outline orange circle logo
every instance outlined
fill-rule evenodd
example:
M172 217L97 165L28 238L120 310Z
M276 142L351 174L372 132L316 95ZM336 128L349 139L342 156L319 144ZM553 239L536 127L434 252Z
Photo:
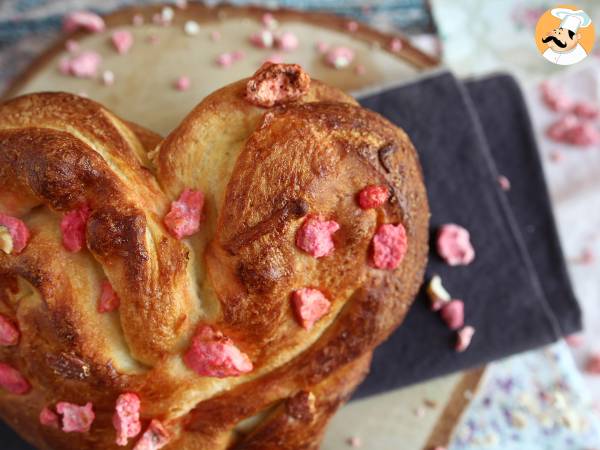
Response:
M554 64L561 65L571 65L579 62L586 58L591 52L595 41L595 29L589 14L573 5L562 5L548 10L540 17L536 27L535 38L537 48L545 59Z

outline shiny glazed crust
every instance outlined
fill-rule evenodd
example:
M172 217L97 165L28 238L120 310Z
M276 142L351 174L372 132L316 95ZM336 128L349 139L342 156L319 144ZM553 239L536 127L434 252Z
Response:
M141 397L143 429L151 419L159 419L173 436L165 449L317 449L328 420L366 375L373 349L400 324L421 282L426 261L429 211L418 159L407 135L378 115L357 106L354 99L313 79L308 92L298 99L269 108L257 107L246 100L246 79L212 93L163 141L152 133L120 119L93 101L62 93L32 94L0 105L0 212L22 218L33 236L25 250L17 256L0 253L0 312L18 323L22 334L18 347L0 347L0 360L18 369L33 385L30 394L19 396L0 390L0 416L39 449L102 449L133 448L136 438L126 447L116 447L112 418L116 399L122 392L135 392ZM186 367L181 359L198 324L209 324L228 336L252 360L255 370L242 376L223 378L201 377ZM199 233L180 241L171 237L161 220L185 187L205 193L204 218ZM408 237L408 252L397 270L378 270L369 264L371 238L381 223L403 223ZM335 252L318 260L295 247L295 233L309 213L337 220L341 229L334 234ZM60 401L94 405L96 418L89 433L67 433L38 423L41 409ZM298 325L290 306L290 293L305 286L320 288L331 302L331 310L308 331ZM62 245L59 223L64 213L86 202L92 211L86 230L87 249L69 254ZM357 207L357 193L368 184L387 184L392 194L385 206L367 211ZM118 311L101 315L96 311L101 281L108 277L121 301Z

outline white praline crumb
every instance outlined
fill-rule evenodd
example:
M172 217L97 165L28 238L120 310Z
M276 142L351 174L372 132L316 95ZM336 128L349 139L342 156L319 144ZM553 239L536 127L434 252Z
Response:
M197 35L200 31L200 27L199 25L196 21L190 20L185 23L184 27L184 31L187 35L192 36Z
M0 226L0 250L7 254L11 254L13 249L13 242L12 237L7 227L3 226Z

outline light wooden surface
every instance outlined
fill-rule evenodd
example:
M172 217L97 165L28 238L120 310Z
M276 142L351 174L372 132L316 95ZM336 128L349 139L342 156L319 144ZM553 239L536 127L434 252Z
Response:
M74 37L84 49L96 50L103 56L102 70L111 70L115 75L115 85L105 87L99 79L79 79L62 75L58 70L59 59L68 55L62 42L51 48L10 88L5 97L36 91L66 91L85 95L104 104L121 116L165 135L207 94L228 83L250 75L275 51L257 49L248 44L248 35L261 28L259 21L264 9L221 7L212 10L200 5L191 5L186 11L176 10L173 24L167 27L151 24L152 15L161 10L157 7L124 10L107 17L108 31L97 34L78 33ZM475 391L483 373L482 369L463 374L456 374L408 388L353 402L344 407L334 419L322 447L326 450L348 449L347 438L358 436L368 450L388 450L401 448L405 450L427 449L447 442L458 419L468 403L469 392ZM346 20L329 16L286 11L273 13L280 23L279 29L293 32L300 37L300 48L294 52L280 53L286 62L300 63L311 75L348 91L358 90L386 83L412 79L423 69L434 65L435 61L406 44L398 55L387 50L392 38L362 25L353 34L346 30ZM314 47L318 41L354 48L357 58L349 68L339 70L328 67ZM110 44L110 33L115 29L127 29L133 31L135 42L128 55L119 55ZM243 49L246 58L225 69L214 63L218 54ZM174 81L183 74L191 78L191 89L182 93L173 88ZM191 19L200 23L200 33L195 36L185 35L182 24ZM142 26L132 26L131 21L134 13L142 13L147 23ZM221 38L218 42L209 39L212 31L220 32ZM365 74L356 74L358 63L366 68Z

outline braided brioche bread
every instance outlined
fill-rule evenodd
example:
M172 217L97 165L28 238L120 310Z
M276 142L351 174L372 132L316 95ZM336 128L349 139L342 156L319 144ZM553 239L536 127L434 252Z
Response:
M422 280L427 251L429 209L417 156L406 134L373 112L360 108L350 96L309 78L297 65L266 64L251 78L227 86L203 100L166 139L119 118L95 102L65 93L31 94L0 105L0 417L40 449L296 449L317 449L328 420L366 375L373 350L401 322Z

